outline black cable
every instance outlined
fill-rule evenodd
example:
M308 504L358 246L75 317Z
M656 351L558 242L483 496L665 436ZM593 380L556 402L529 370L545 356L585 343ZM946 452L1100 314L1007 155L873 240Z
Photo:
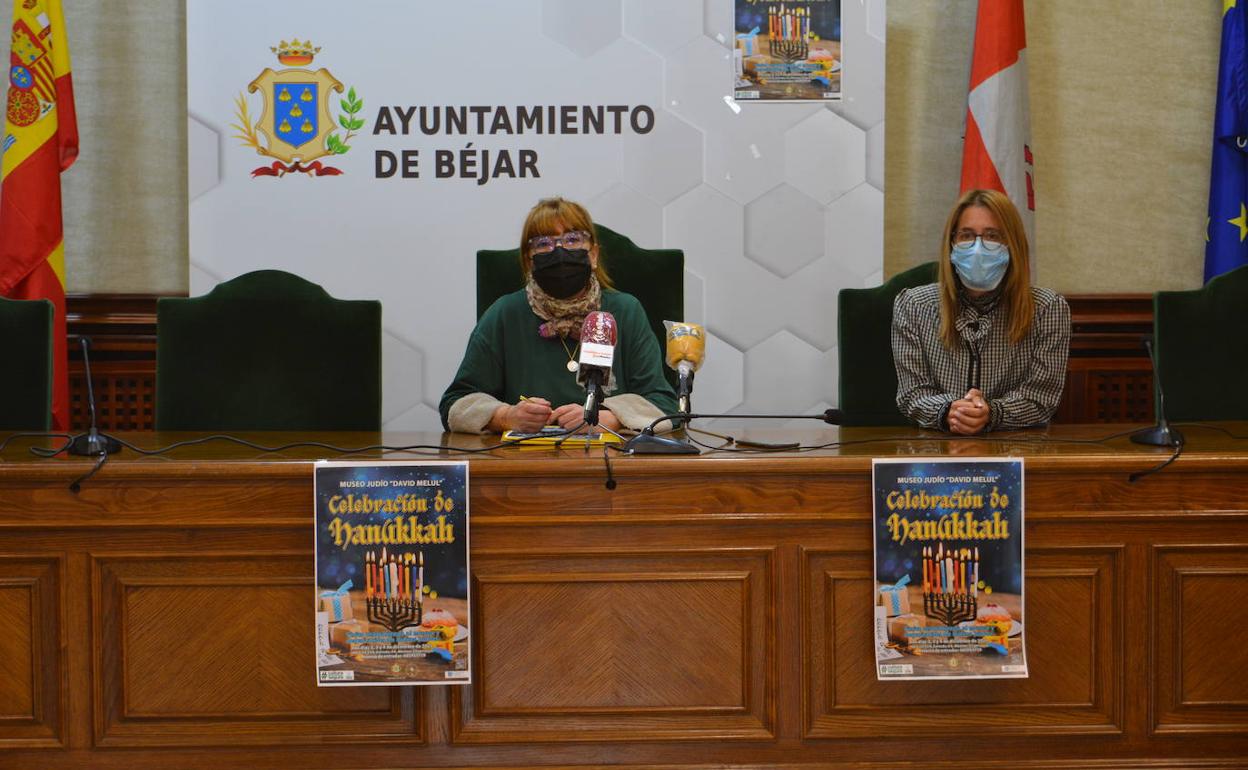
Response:
M960 441L1011 442L1029 444L1065 443L1082 444L1100 444L1129 435L1138 429L1132 429L1114 433L1098 438L1089 439L1063 438L1046 436L1005 438L997 434L979 434L967 436L954 434L948 434L887 436L862 439L839 440L816 445L799 446L795 448L753 448L741 445L740 439L735 440L739 448L730 447L731 441L716 447L687 436L690 442L712 451L758 454L785 451L797 453L847 446L875 443L887 443L901 441Z
M735 438L731 437L726 437L725 443L717 447L713 446L694 438L686 433L686 438L692 443L696 445L712 451L745 452L755 452L759 450L731 448L735 442Z
M762 453L791 452L798 453L862 444L904 441L1009 441L1026 444L1066 443L1075 444L1101 444L1134 433L1136 428L1090 439L1062 438L1047 436L1002 438L998 435L981 434L966 436L952 434L887 436L864 439L840 440L816 445L789 447L759 447L741 446L738 440L728 435L723 445L713 446L687 435L690 442L711 451L757 454ZM394 446L381 444L350 448L317 441L298 441L276 446L267 446L226 434L213 435L178 442L156 449L144 449L117 438L121 445L141 455L150 456L161 455L178 448L216 441L226 441L267 453L274 453L296 448L321 448L344 455L373 451L385 453L427 451L480 454L521 444L539 438L549 438L550 434L504 441L478 448L465 448L442 445L420 444ZM30 447L32 453L45 458L54 457L65 452L72 443L72 435L62 433L18 433L7 437L0 444L0 452L18 438L63 438L67 442L59 448ZM1168 459L1156 467L1129 475L1131 482L1160 471L1175 461L1181 453L1184 445L1180 443ZM107 461L106 452L90 471L74 481L69 487L77 493L83 483L97 473ZM611 470L607 450L627 451L612 444L604 444L608 489L615 489L616 483ZM1219 426L1197 423L1183 423L1184 427L1198 427L1219 431L1236 440L1248 439ZM584 422L565 431L553 446L560 449L565 441L576 438L576 433L584 426Z
M29 449L30 453L40 457L47 458L55 457L69 450L73 443L73 437L67 437L66 443L57 449L49 449L42 447L32 447Z
M97 460L94 466L90 470L73 481L68 487L71 492L75 494L79 493L81 489L81 484L93 476L106 464L109 455L107 451L101 451L97 456Z
M552 446L556 449L561 449L564 442L574 437L574 434L587 424L583 419L580 423L573 427L565 430L565 434L556 439ZM589 444L588 436L586 436L585 444L587 449Z
M534 440L540 437L535 436L506 441L478 448L463 448L444 445L419 444L395 446L381 444L358 447L344 447L317 441L298 441L276 446L267 446L226 434L216 434L209 436L177 442L154 450L143 449L125 441L118 440L125 447L139 454L149 456L164 454L174 449L206 443L212 441L227 441L267 453L274 453L296 448L320 448L340 454L354 454L370 451L390 452L419 451L455 452L467 454L475 454L488 452Z
M60 438L72 440L71 434L44 432L22 432L10 435L2 441L0 441L0 453L14 440L21 438Z
M1041 437L1021 439L1003 439L988 435L959 436L945 435L927 436L885 437L829 442L825 444L803 447L790 451L801 452L860 444L891 442L903 440L944 441L958 440L1003 441L1013 440L1019 443L1041 444L1050 443L1100 444L1128 435L1136 431L1132 430L1118 432L1096 439L1067 439L1048 437ZM1158 465L1146 470L1132 473L1127 477L1130 484L1140 479L1164 469L1178 458L1184 446L1184 442L1179 442L1170 457ZM773 452L778 450L740 448L729 448L727 444L717 447L710 446L689 436L691 442L710 450L718 452L750 453Z
M1243 440L1248 439L1248 436L1240 435L1234 433L1227 429L1220 426L1204 423L1172 423L1173 427L1195 428L1199 428L1217 431L1222 433L1232 439L1237 440Z
M345 448L322 442L310 441L293 442L275 447L269 447L225 434L215 434L210 436L178 442L153 450L144 449L112 436L121 445L141 455L148 456L162 455L174 449L219 440L231 442L267 453L281 452L289 449L305 447L322 448L345 455L369 451L393 452L418 451L457 452L467 454L478 454L520 444L538 437L528 437L477 448L461 448L442 445L413 445L401 446L377 445L353 448ZM66 439L66 443L58 449L49 449L42 447L31 447L30 451L40 457L51 458L66 452L73 443L73 436L67 434L23 433L8 437L0 445L0 451L13 439L21 437L58 437ZM97 458L96 464L86 473L75 479L69 486L70 491L76 494L81 490L81 485L96 474L107 463L108 453L103 451ZM100 437L108 436L101 432Z
M1181 440L1174 445L1174 450L1170 457L1158 465L1146 470L1135 472L1129 475L1128 482L1133 483L1140 479L1152 474L1160 471L1175 461L1179 456L1184 448L1185 442Z
M610 461L610 455L607 446L604 444L603 451L603 458L606 470L606 477L605 486L607 490L615 490L617 483L613 476Z

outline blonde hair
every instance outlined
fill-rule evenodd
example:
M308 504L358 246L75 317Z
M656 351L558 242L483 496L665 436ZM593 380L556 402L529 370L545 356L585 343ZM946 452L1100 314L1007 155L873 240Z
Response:
M525 280L529 280L532 267L532 255L529 249L529 241L535 237L579 230L588 234L590 239L590 252L597 255L594 273L602 287L611 288L612 284L604 265L604 261L600 252L595 227L587 210L579 204L559 197L541 199L529 212L523 225L520 244L520 264Z
M957 279L950 258L953 241L961 216L968 207L981 207L987 209L997 221L1010 254L1010 261L1000 288L1000 301L1006 313L1009 338L1012 343L1019 343L1029 332L1034 312L1034 302L1030 287L1029 249L1023 222L1015 206L1006 195L995 190L975 189L966 192L960 197L950 214L944 231L938 263L938 280L941 305L941 337L945 345L951 349L957 345L959 337L955 324L960 308Z

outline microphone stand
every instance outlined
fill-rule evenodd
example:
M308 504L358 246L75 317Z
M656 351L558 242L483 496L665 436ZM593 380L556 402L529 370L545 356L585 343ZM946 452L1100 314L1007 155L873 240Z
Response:
M600 370L594 370L588 374L585 384L587 396L584 408L584 422L591 426L599 426L599 413L604 396L601 380L603 376Z
M87 396L89 415L89 427L87 433L78 435L72 438L67 452L72 455L99 457L121 452L121 445L115 438L98 432L96 406L89 360L89 341L85 336L79 338L83 354L84 371L87 387Z
M699 455L700 451L697 447L685 441L669 437L655 435L653 431L656 422L650 425L637 435L627 440L623 447L624 451L635 454ZM665 415L657 420L672 419L675 426L680 424L673 418L686 416L682 413L674 416Z
M695 430L687 424L691 409L691 397L695 372L690 361L682 361L674 368L678 373L678 413L674 417L667 415L653 422L639 434L626 442L624 449L634 454L652 454L695 455L700 454L700 450L689 442L669 437L661 437L654 434L654 428L660 420L672 418L672 427L689 431Z
M1142 429L1131 434L1129 439L1134 443L1155 446L1166 446L1173 447L1181 445L1184 441L1182 434L1176 429L1170 426L1165 415L1164 396L1152 344L1152 340L1146 337L1143 343L1148 352L1153 371L1156 423L1153 427Z

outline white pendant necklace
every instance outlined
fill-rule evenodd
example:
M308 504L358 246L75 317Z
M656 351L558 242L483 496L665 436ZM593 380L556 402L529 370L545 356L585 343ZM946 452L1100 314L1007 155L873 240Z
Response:
M579 368L578 364L575 360L575 356L573 352L568 349L565 338L561 335L559 339L568 357L568 361L566 365L567 370L571 373L577 372Z

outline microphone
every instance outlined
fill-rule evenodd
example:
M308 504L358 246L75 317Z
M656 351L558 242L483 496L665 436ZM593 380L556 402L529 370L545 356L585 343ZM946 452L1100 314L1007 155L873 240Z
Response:
M1131 434L1130 440L1134 443L1156 446L1178 446L1183 443L1184 438L1178 430L1170 427L1165 415L1164 400L1164 395L1153 349L1151 337L1146 336L1142 342L1148 353L1153 374L1155 403L1156 424L1152 427L1144 429Z
M589 425L598 425L601 403L604 397L604 385L609 387L611 383L611 372L618 333L616 321L611 313L602 311L593 311L587 314L582 326L580 340L579 368L577 374L577 382L585 387L587 392L584 421Z
M691 407L690 402L694 374L703 362L705 350L705 334L702 326L693 323L663 321L667 330L665 356L666 365L678 373L678 412L682 415L688 415ZM625 443L625 449L635 454L699 454L699 450L690 443L672 438L654 436L653 425ZM684 426L686 420L674 419L672 425L678 428Z
M688 413L691 408L690 402L695 372L699 369L704 359L705 347L705 333L701 325L689 323L664 321L667 327L665 360L668 367L678 372L678 411Z
M68 449L69 454L84 456L97 456L117 453L122 449L118 440L98 432L96 406L89 360L89 339L84 336L79 338L83 356L84 371L87 387L87 399L89 415L89 428L87 433L76 436L72 439Z

